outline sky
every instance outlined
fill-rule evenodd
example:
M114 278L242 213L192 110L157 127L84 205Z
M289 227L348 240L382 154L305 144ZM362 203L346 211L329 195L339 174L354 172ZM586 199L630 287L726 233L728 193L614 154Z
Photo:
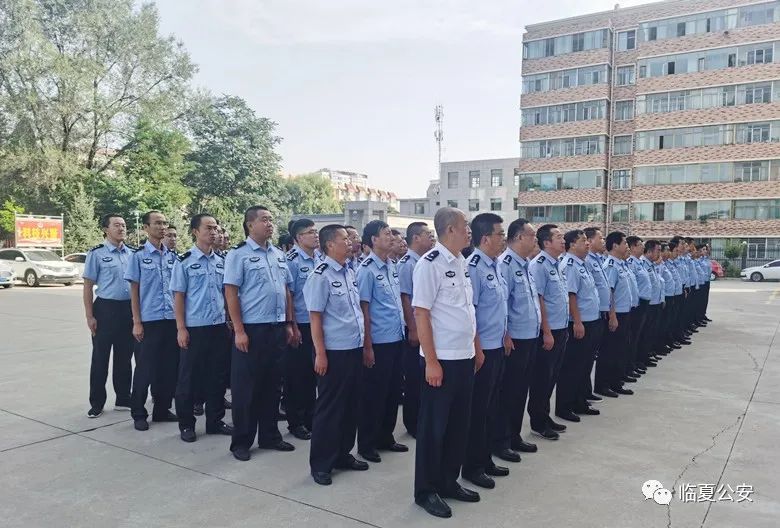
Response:
M326 168L368 173L370 186L394 192L401 197L423 197L429 181L438 177L437 146L434 137L434 107L440 103L444 109L444 136L442 161L519 157L518 131L520 122L522 36L525 25L614 8L614 0L533 0L396 0L392 2L364 0L157 0L162 34L172 34L182 42L199 68L194 84L215 94L234 94L247 100L257 114L275 121L283 141L279 147L284 174L300 174ZM620 2L625 7L643 3L635 0Z

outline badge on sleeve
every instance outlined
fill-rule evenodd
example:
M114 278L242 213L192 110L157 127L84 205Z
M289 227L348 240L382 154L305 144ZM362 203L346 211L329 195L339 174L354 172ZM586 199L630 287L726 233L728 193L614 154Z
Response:
M113 258L111 257L103 257L102 260L104 262L109 262L113 260Z
M249 261L255 263L253 262L258 262L260 259L259 255L254 257L250 257L249 260Z
M332 284L332 286L338 288L342 286L342 283L339 281L334 281L330 284Z
M311 269L307 267L301 267L300 270L300 272L305 273L309 271Z
M456 276L456 274L455 272L450 270L445 273L445 276L449 278L452 278Z
M490 281L494 280L494 275L490 274L488 274L486 278Z
M190 269L200 269L201 267L201 265L197 263L190 266Z
M150 264L154 261L152 259L146 258L141 261L145 264Z

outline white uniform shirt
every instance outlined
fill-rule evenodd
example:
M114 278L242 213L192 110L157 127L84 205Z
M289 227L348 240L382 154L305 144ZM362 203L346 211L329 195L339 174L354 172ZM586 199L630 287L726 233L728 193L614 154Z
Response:
M419 261L415 267L413 275L414 290L412 306L430 310L434 344L438 360L454 360L469 359L475 356L474 341L476 330L476 321L472 287L465 260L461 254L454 256L443 244L437 243L432 250L426 253ZM424 355L421 347L420 355Z

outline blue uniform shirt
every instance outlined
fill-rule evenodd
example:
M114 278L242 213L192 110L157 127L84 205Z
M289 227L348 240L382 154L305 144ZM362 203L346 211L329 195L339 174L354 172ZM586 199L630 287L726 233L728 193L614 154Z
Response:
M603 266L607 279L609 285L613 292L615 311L618 313L629 313L632 307L631 287L628 269L627 269L623 260L610 255L605 261Z
M156 248L147 240L142 247L133 254L124 276L126 281L134 282L139 284L141 320L145 322L175 319L173 308L172 294L170 289L171 275L176 258L163 244L162 251Z
M499 258L498 269L508 287L508 331L511 339L534 339L538 337L540 332L541 316L538 294L533 277L528 271L529 261L508 248Z
M477 248L469 259L469 277L471 281L473 294L473 303L475 307L477 328L481 346L483 350L493 350L503 347L503 341L507 328L507 283L498 271L496 261Z
M389 260L383 261L372 251L369 255L361 264L357 272L357 278L360 301L368 303L372 343L382 344L402 341L404 334L404 324L400 293L400 282L395 265Z
M688 269L686 265L682 256L678 256L677 258L673 259L674 265L680 279L683 288L689 288L691 285L690 278L688 275Z
M185 323L187 327L194 327L216 325L225 323L225 305L223 292L224 258L213 252L207 255L202 252L197 246L193 246L189 251L180 256L174 266L171 279L171 291L185 293Z
M678 264L677 259L671 259L666 262L672 274L675 285L675 295L679 295L683 294L684 287L685 287L680 268Z
M631 306L635 307L639 306L639 300L638 285L636 277L628 263L624 260L625 261L621 261L624 269L628 275L630 291L631 301Z
M576 295L577 306L580 316L582 322L587 322L594 321L600 318L600 302L598 292L593 275L590 272L585 262L574 254L566 253L559 266L559 270L564 276L566 283L568 293L572 293ZM573 322L573 317L569 319Z
M592 252L589 252L585 261L594 280L599 296L599 309L603 312L608 312L610 308L610 288L608 284L606 275L603 269L603 257Z
M265 249L248 237L245 242L240 243L229 252L225 260L224 284L238 286L238 294L241 307L241 316L243 324L277 323L286 321L286 288L292 289L292 281L284 253L269 242Z
M659 270L663 281L663 295L666 297L673 297L675 294L675 281L667 261L663 261L659 266Z
M542 251L529 265L529 270L534 279L538 291L544 300L547 319L550 330L557 330L567 328L568 324L568 294L566 284L557 269L558 261L550 256L546 251Z
M413 297L413 272L416 265L420 258L420 255L410 249L399 261L397 266L400 282L400 289L401 293Z
M87 253L83 275L83 278L93 281L97 286L96 296L100 298L112 300L120 300L125 301L130 299L130 295L128 282L124 278L125 272L131 259L133 252L129 247L123 244L119 247L112 245L107 239L104 242L94 247Z
M663 300L662 288L660 276L656 273L656 269L653 263L643 255L639 260L639 265L647 275L650 287L650 298L649 296L650 305L655 305L660 304Z
M326 350L350 350L363 347L364 337L364 319L361 309L356 277L352 271L326 255L306 282L303 292L307 307L310 312L318 312L322 314L322 323Z
M641 262L641 258L637 258L632 256L627 259L627 264L633 273L636 279L638 290L638 295L640 299L649 301L652 297L652 287L647 270Z
M296 322L304 324L309 323L309 312L306 305L303 293L304 286L308 278L320 261L316 251L312 258L304 251L299 246L295 245L287 254L287 264L291 277L292 283L291 292L293 299L295 312Z

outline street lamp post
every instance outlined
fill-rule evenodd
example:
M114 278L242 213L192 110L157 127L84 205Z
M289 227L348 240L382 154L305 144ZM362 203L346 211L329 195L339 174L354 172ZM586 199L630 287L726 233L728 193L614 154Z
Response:
M140 227L139 212L138 210L134 210L135 221L136 229L136 246L140 246Z

